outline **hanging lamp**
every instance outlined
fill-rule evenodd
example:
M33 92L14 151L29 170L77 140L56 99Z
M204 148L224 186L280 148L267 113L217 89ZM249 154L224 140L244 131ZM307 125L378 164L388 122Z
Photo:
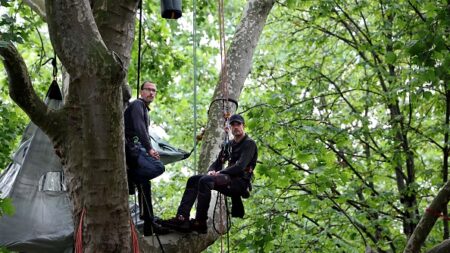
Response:
M182 15L182 1L180 0L161 0L161 16L166 19L177 19L181 17Z

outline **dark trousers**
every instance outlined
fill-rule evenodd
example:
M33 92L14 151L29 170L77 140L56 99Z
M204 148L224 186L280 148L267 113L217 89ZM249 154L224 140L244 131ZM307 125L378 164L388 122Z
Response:
M157 160L150 156L145 152L141 152L134 167L129 169L129 175L132 182L137 185L138 189L138 196L139 200L140 212L142 219L147 222L151 221L154 216L153 213L151 199L151 189L150 180L160 175L164 172L165 168L161 161Z
M216 190L227 196L239 196L246 191L248 184L241 178L231 179L226 175L211 176L205 175L194 175L188 179L184 193L177 212L178 215L183 215L183 217L188 218L196 199L197 199L197 206L196 219L201 220L206 220L211 198L211 190Z

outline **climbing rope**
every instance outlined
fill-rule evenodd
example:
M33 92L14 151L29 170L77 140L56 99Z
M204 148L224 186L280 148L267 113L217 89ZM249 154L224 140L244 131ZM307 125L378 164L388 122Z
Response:
M229 142L229 119L231 115L230 111L229 100L230 102L229 96L228 77L226 47L226 41L224 25L224 4L223 0L218 0L219 6L218 10L219 12L220 49L221 69L220 84L221 86L222 98L218 100L222 100L222 109L224 121L224 137L222 147L224 152L229 152L230 147ZM224 196L225 202L227 227L224 233L223 225L222 202L222 194L218 192L215 208L217 207L217 202L219 202L220 208L219 214L220 216L220 222L222 227L222 231L220 234L215 226L214 217L213 220L214 228L221 238L221 252L223 252L223 238L222 236L225 232L227 235L227 239L229 240L229 235L229 231L231 227L231 220L226 199L226 196ZM238 106L237 101L233 100L236 105L236 111ZM228 240L227 246L229 251L229 242ZM212 103L216 101L218 99L214 99ZM215 215L215 211L214 209L213 215Z
M139 91L140 79L141 61L141 54L142 40L141 36L142 30L142 15L143 11L142 6L142 0L140 0L139 3L139 7L138 7L140 11L139 16L138 36L138 54L137 73L137 82L136 86L137 92L137 98L139 98Z
M224 198L226 214L226 228L223 228L223 223L222 216L223 218L222 212L223 208L222 207L222 194L218 191L216 202L214 207L213 216L213 227L216 233L220 235L221 239L221 249L223 253L223 241L222 235L227 234L227 244L228 252L230 252L229 249L229 232L231 228L231 215L229 211L228 202L226 196ZM219 213L220 217L220 221L219 221L221 225L220 232L219 230L216 226L216 221L215 223L216 217L216 211L219 204L219 209L220 207Z
M142 206L146 206L147 208L147 212L151 215L152 219L154 219L153 206L152 207L151 192L151 188L150 191L150 200L147 200L142 187L142 184L139 184L141 190L141 194L145 203L145 205L143 204ZM163 246L157 233L154 233L160 246L161 250L162 253L164 253L165 252ZM152 224L151 223L151 229L153 235L153 224ZM153 223L153 220L152 222Z
M220 78L222 95L224 99L223 101L224 101L222 110L224 111L224 117L226 121L229 117L229 110L228 99L229 95L228 91L227 68L226 43L224 24L224 13L223 0L218 0L219 4L219 9L218 7L219 15L219 27L220 49L221 70L221 74Z
M80 216L80 220L78 226L75 239L75 253L82 253L83 251L83 240L82 236L83 222L86 211L86 210L87 209L83 208Z
M130 218L130 225L132 240L133 249L133 253L138 253L140 252L138 239L135 227L131 217Z
M194 89L193 100L194 106L193 104L194 130L194 148L193 146L194 157L193 168L197 168L197 151L196 147L199 140L199 139L196 134L197 130L197 45L196 47L197 41L197 37L196 32L197 28L196 23L196 0L193 0L193 15L192 19L193 27L193 31L192 35L193 39L193 59Z

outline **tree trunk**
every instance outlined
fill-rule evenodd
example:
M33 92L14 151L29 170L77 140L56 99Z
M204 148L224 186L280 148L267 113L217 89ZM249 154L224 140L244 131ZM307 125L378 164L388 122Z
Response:
M62 160L73 208L75 228L81 227L81 234L74 234L81 237L83 252L129 252L131 239L124 153L122 98L121 88L129 63L131 46L133 38L137 0L124 3L120 1L104 1L91 7L89 1L46 1L46 15L51 41L58 56L70 76L69 91L63 108L57 112L50 111L36 95L31 85L25 65L17 51L11 46L0 52L4 57L4 63L10 78L10 95L29 116L32 121L42 129L52 140L58 154Z

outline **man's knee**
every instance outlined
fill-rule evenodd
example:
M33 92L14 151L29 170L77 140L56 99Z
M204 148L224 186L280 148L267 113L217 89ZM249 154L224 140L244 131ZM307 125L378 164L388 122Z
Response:
M199 180L199 188L201 188L211 190L214 188L214 178L211 176L210 176L204 175L206 176L202 176Z
M158 176L164 173L165 171L165 167L161 161L160 160L156 160L155 163L155 170L157 174L157 176Z

